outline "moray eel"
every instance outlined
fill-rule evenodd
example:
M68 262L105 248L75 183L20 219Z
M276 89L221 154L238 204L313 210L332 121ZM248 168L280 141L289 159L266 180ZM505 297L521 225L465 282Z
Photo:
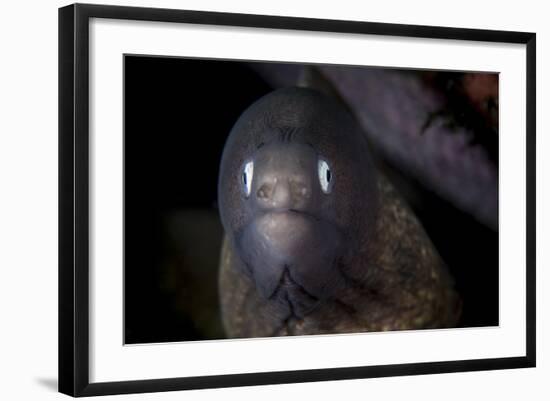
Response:
M460 314L460 300L453 288L453 282L444 264L419 222L391 185L377 169L370 155L365 136L355 119L340 102L313 89L301 88L283 88L270 93L256 101L240 117L231 131L223 151L218 186L219 211L225 234L221 258L219 284L223 323L228 337L254 337L452 327L456 325Z

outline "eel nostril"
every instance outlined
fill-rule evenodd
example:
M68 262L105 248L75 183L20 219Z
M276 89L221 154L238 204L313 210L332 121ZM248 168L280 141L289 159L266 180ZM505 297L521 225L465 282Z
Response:
M270 198L271 197L272 187L272 186L266 183L266 184L261 185L257 192L257 197L262 200L266 200Z
M292 190L293 196L297 199L303 199L308 197L309 195L309 191L308 187L305 183L301 182L293 182L292 185Z
M292 207L302 203L310 197L310 189L306 182L302 180L290 179L277 177L279 178L269 181L260 184L256 192L257 200L265 206L276 207Z

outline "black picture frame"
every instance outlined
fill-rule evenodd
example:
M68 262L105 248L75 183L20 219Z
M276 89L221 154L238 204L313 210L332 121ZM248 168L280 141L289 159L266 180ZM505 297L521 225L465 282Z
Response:
M59 391L72 396L85 396L225 387L410 375L534 367L536 362L535 313L535 237L536 233L535 200L536 35L531 33L348 21L163 9L81 4L74 4L59 9ZM89 23L91 18L173 22L212 25L346 33L525 44L526 48L526 87L527 203L526 226L526 356L518 357L373 366L222 375L94 383L89 382L89 265L89 184L88 99Z

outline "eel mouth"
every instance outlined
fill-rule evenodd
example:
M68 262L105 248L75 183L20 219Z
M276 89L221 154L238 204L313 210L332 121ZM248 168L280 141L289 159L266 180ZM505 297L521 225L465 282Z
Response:
M295 260L299 260L302 255L300 250L310 239L314 233L316 218L305 212L289 209L281 209L263 213L255 219L253 223L256 234L256 239L261 248L269 253L276 252L279 256L284 257L292 263Z
M237 238L238 252L245 268L244 272L254 281L256 289L261 297L275 305L282 311L296 317L303 317L312 311L322 302L331 297L339 286L341 278L334 264L345 247L342 234L334 225L306 211L286 209L264 211L256 216Z

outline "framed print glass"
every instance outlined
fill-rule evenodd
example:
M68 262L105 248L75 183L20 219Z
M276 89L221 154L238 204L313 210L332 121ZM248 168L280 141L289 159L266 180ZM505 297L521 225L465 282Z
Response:
M59 9L60 141L59 391L77 396L526 367L535 365L535 123L535 34L527 33L79 4Z

